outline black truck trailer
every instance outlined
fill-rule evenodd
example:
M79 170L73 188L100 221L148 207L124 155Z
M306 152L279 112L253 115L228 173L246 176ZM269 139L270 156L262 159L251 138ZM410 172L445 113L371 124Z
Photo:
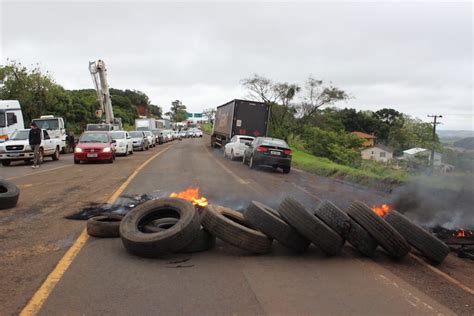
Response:
M261 136L266 136L268 127L269 112L269 105L261 102L242 100L236 99L217 107L211 139L211 147L224 147L227 142L235 135L244 135L256 137Z

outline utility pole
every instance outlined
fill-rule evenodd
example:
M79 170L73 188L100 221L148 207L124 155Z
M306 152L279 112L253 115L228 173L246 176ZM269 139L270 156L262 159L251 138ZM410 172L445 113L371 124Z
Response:
M428 117L433 118L433 122L431 124L433 125L432 134L432 138L433 142L431 152L430 167L431 165L431 172L433 172L434 166L435 145L436 135L436 126L442 123L437 121L438 118L442 118L442 115L428 115Z

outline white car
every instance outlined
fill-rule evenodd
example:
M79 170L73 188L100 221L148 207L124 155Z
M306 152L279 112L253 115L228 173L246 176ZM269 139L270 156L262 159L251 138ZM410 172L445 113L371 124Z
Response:
M203 134L201 130L196 130L195 133L195 137L203 137Z
M224 157L230 157L231 160L235 160L237 158L242 158L244 154L245 150L248 146L254 139L254 137L245 135L234 135L230 140L225 146L224 149Z
M156 138L151 131L144 131L145 134L148 139L150 146L151 147L155 147L156 145Z
M133 154L133 141L130 135L125 131L114 131L109 133L112 139L116 141L116 147L115 145L116 153L117 154L128 156L129 154Z
M30 129L22 129L20 130L16 130L7 141L0 144L0 160L3 166L9 166L12 161L22 160L28 163L34 158L34 154L30 145L29 144L29 133ZM51 139L47 131L43 129L41 135L41 142L39 152L39 158L42 163L45 156L50 156L54 160L59 160L59 158L61 147L61 140L55 138Z

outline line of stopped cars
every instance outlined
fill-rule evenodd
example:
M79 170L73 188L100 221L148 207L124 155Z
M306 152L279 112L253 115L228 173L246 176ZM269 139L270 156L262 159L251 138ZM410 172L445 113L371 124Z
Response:
M112 163L117 155L127 156L135 151L145 151L162 144L178 139L194 137L202 137L202 133L198 128L179 131L169 130L160 130L112 131L85 131L81 136L75 148L74 155L74 163L77 164L87 161L104 161Z
M268 137L255 137L244 135L234 135L224 147L224 157L228 157L232 160L241 160L243 164L247 164L252 170L261 166L270 167L276 170L279 168L285 173L289 173L291 169L292 151L286 142L280 139Z

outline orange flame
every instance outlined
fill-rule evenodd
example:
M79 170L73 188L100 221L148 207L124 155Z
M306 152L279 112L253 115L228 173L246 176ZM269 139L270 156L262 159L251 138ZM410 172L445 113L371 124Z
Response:
M378 206L373 206L372 209L376 214L382 217L389 213L392 209L393 208L389 205L387 204L383 204Z
M466 233L464 229L460 228L456 233L456 237L466 237Z
M200 197L199 192L199 188L195 188L189 187L184 191L177 193L174 192L170 194L170 197L179 198L184 199L190 201L194 205L200 207L206 207L208 204L208 200L204 197Z

